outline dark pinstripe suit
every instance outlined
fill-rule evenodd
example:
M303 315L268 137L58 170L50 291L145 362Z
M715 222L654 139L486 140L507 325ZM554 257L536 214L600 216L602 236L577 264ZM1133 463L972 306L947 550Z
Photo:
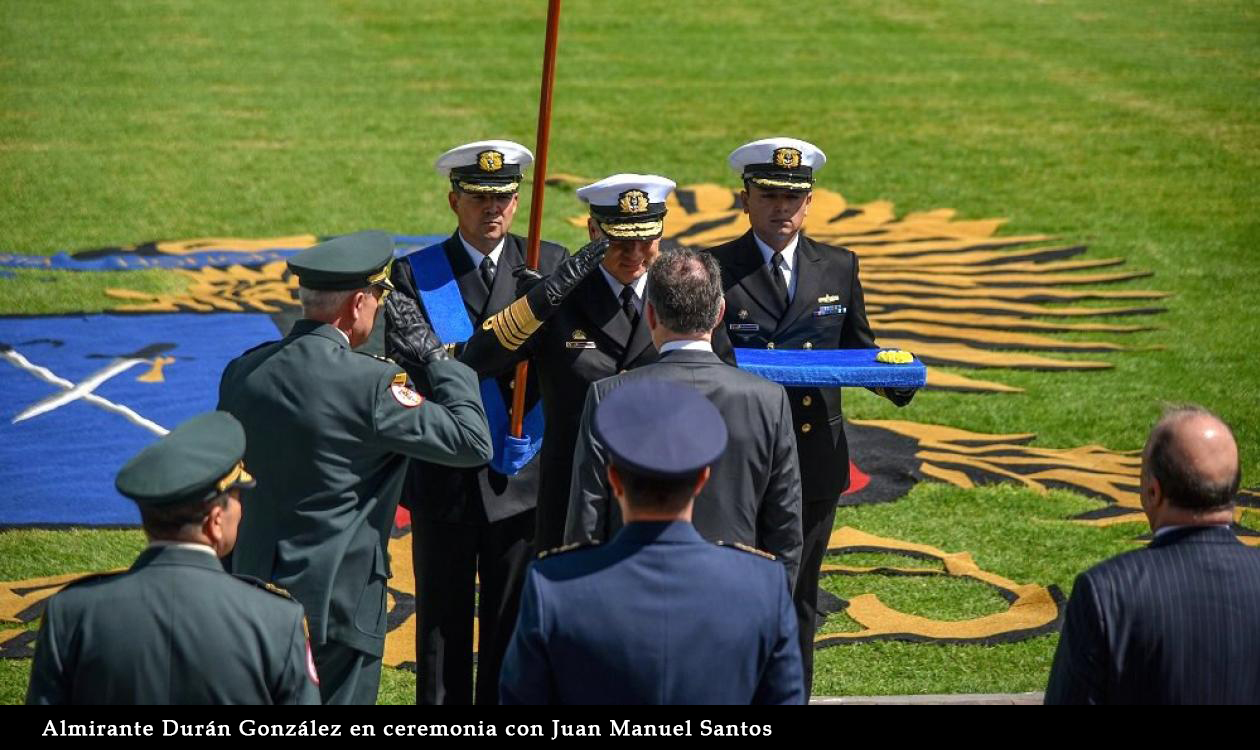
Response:
M1260 552L1243 545L1224 527L1204 526L1175 529L1157 537L1146 549L1133 551L1104 562L1080 575L1075 583L1045 697L1046 704L1111 704L1260 703Z

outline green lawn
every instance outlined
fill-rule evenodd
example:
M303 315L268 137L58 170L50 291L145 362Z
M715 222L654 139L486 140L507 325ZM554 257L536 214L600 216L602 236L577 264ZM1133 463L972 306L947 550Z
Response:
M621 171L662 173L684 184L733 182L724 157L744 140L782 133L814 141L830 155L818 182L854 203L890 199L900 213L950 207L962 218L1010 217L1004 233L1046 233L1089 246L1089 257L1120 257L1155 276L1118 287L1175 291L1154 331L1128 336L1123 343L1162 348L1100 355L1116 367L1088 374L1000 371L994 377L1027 390L1017 395L922 394L903 412L862 391L846 394L846 413L858 418L906 418L985 432L1037 432L1039 445L1062 448L1097 442L1114 449L1136 449L1165 402L1195 401L1217 410L1234 425L1243 450L1245 486L1260 485L1260 385L1247 346L1260 338L1260 315L1249 301L1260 287L1260 7L1251 2L1138 0L871 0L802 4L642 1L565 3L552 134L551 171L594 177ZM450 1L129 2L0 0L0 253L33 253L188 237L332 234L373 227L405 232L445 232L451 224L443 181L430 168L435 155L466 140L500 136L533 145L545 3ZM983 568L1014 580L1070 588L1074 573L1131 545L1142 526L1085 527L1062 520L1098 504L1064 493L921 486L897 504L840 510L836 524L973 555ZM995 648L879 643L828 648L819 654L819 694L1039 689L1045 681L1055 636ZM158 290L183 285L158 271L115 275L21 271L0 280L0 314L104 310L104 285ZM139 539L133 532L85 532L69 535L0 533L3 580L127 563ZM982 586L866 576L830 582L840 596L871 590L905 610L946 618L988 613L998 604ZM581 211L570 190L547 190L544 227L548 236L575 246L582 237L565 219ZM25 667L0 662L0 702L20 699ZM410 700L410 675L388 675L383 697Z

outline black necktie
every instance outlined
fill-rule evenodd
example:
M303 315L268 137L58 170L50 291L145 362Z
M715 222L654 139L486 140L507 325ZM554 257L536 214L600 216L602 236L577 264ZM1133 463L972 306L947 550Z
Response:
M636 328L638 323L639 315L635 302L635 292L633 288L627 285L623 289L620 295L623 313L629 322L632 330Z
M771 273L776 287L785 307L790 306L790 299L787 281L785 275L783 268L784 260L781 252L775 252L771 259L771 264L772 268Z
M496 271L496 267L495 262L488 256L484 256L479 266L480 275L488 291L492 288Z

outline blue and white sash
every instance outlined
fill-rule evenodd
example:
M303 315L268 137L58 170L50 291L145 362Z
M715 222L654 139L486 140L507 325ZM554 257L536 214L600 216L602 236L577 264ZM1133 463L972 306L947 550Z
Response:
M411 267L418 292L436 334L443 343L466 342L474 331L443 245L438 243L405 256ZM525 415L521 438L511 436L508 410L496 379L488 378L481 381L480 390L494 445L494 454L489 466L507 476L516 475L541 449L544 431L544 419L540 402Z

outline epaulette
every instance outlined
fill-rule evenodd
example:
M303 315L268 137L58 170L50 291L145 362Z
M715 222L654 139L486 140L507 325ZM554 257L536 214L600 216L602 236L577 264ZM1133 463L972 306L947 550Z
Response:
M244 351L240 356L243 356L249 354L266 346L277 343L277 341L268 341L259 344Z
M741 550L741 551L759 556L772 561L777 559L775 555L748 545L737 542L732 542L718 541L715 543L719 546Z
M81 584L115 576L127 572L126 569L117 570L90 574L74 579L63 586L62 590Z
M589 547L597 546L601 543L597 540L592 540L584 542L576 542L547 550L542 551L537 554L537 559L541 560L547 557Z
M292 600L293 596L285 589L273 583L246 574L232 573L233 577L244 582L286 599Z
M387 357L367 352L355 350L350 350L355 353L372 358L379 361L393 365L398 364Z

